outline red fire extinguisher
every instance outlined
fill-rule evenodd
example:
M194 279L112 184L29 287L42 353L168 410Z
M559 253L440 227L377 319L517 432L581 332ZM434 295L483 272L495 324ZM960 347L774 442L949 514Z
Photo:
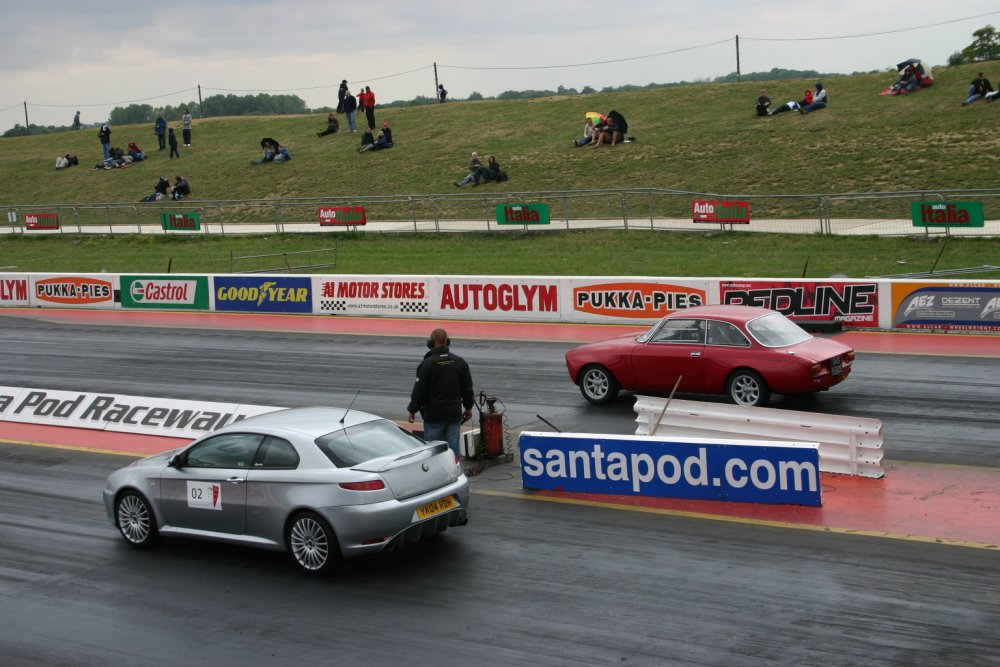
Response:
M501 455L504 450L504 444L503 411L496 409L497 398L486 396L484 392L480 392L477 405L480 415L480 437L482 450L486 455L493 456Z

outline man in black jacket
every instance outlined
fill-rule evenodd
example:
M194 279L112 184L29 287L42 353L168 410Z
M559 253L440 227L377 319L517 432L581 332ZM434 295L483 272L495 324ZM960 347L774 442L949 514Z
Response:
M456 456L460 455L459 443L461 423L471 419L474 402L473 382L468 364L464 359L450 352L450 340L445 330L439 328L432 332L427 344L430 349L419 366L407 409L409 422L414 423L416 412L420 412L424 421L424 436L425 441L445 440Z

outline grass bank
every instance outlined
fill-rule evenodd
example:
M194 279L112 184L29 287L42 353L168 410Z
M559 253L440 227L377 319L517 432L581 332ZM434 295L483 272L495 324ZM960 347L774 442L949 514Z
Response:
M336 266L332 269L312 272L351 274L441 274L663 276L805 277L818 278L840 275L858 277L930 270L936 263L938 270L1000 264L1000 239L938 238L930 241L916 238L839 237L815 235L711 234L641 231L582 231L570 232L422 235L338 235L336 239L320 235L295 234L237 237L128 236L104 237L8 237L0 239L0 265L26 272L163 272L224 273L230 271L230 255L247 256L317 250L336 246ZM285 259L278 257L239 264L238 270L283 267ZM292 267L315 261L290 257ZM1000 279L1000 271L974 277Z

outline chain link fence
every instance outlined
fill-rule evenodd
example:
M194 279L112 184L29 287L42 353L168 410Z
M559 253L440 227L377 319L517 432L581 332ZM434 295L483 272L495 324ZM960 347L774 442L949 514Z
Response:
M497 205L548 204L551 216L550 225L529 227L535 230L623 229L700 232L719 231L883 236L944 235L1000 236L1000 218L988 218L1000 189L903 191L897 192L785 195L756 195L707 193L654 189L616 189L519 192L496 192L488 185L477 191L419 195L295 198L248 200L166 200L150 203L33 204L5 206L7 215L0 234L224 234L373 232L382 233L426 233L518 231L529 229L528 225L499 224L496 218ZM983 227L916 227L911 218L911 202L982 201L987 218ZM748 202L752 219L748 224L693 222L692 202L700 200ZM320 227L318 209L327 207L364 207L366 223ZM198 228L177 229L163 223L163 214L197 214ZM50 221L57 215L58 224L31 224L32 216Z

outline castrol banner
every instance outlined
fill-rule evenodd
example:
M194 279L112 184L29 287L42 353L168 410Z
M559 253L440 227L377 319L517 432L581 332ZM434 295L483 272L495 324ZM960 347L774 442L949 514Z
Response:
M31 277L31 305L38 306L58 307L113 308L117 306L114 298L118 276L107 274L77 275L40 274Z
M433 279L429 315L437 318L501 320L558 321L562 319L560 303L560 278L502 277L488 278L468 276L445 276Z
M402 317L426 315L429 311L430 279L418 276L377 276L365 275L343 276L313 276L313 292L316 296L315 312L322 314L365 316L391 316Z
M563 311L571 316L573 322L621 322L625 323L644 322L654 322L666 315L680 309L708 304L707 298L712 282L701 280L655 280L647 278L619 278L597 279L574 278L562 280Z

